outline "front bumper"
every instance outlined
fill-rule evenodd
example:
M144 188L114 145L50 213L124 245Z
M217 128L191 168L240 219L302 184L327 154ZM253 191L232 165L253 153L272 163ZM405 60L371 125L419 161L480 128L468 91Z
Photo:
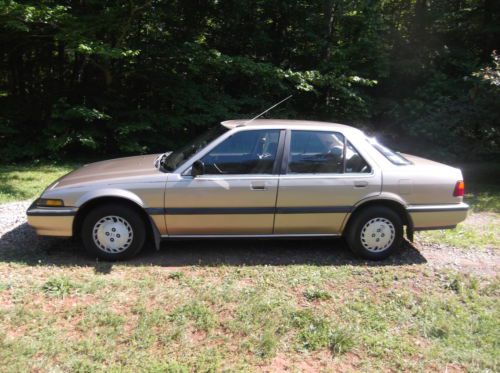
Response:
M48 236L69 237L73 235L73 222L78 209L75 207L38 207L33 204L28 208L27 213L28 224L33 227L38 235Z
M420 230L443 229L455 228L457 224L465 220L469 209L469 206L465 203L461 203L457 204L433 205L411 205L406 208L412 220L414 230Z

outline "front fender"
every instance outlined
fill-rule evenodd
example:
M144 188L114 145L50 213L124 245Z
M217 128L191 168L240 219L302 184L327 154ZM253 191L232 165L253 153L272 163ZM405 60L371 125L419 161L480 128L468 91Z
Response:
M142 208L144 208L144 203L140 197L136 194L130 191L116 188L104 188L102 189L94 190L87 192L82 195L76 200L75 207L79 208L88 202L97 198L106 197L112 197L125 199L130 201L136 204Z

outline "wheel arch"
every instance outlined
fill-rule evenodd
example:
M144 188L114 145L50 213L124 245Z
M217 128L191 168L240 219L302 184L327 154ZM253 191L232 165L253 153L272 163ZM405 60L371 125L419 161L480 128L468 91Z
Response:
M353 221L354 217L362 211L370 207L377 206L381 206L389 208L397 213L400 217L403 223L407 227L406 231L407 237L410 241L413 241L413 223L412 219L405 206L402 202L394 199L386 198L378 199L373 199L362 202L355 206L347 218L344 224L343 228L343 232L347 232L349 228L350 223Z
M141 205L137 201L121 196L110 196L103 195L86 200L78 209L73 222L73 237L79 237L83 221L90 211L91 211L96 207L105 204L109 204L113 203L127 206L136 212L142 219L146 225L147 239L150 239L158 249L159 245L159 240L157 239L160 235L155 223L152 220Z

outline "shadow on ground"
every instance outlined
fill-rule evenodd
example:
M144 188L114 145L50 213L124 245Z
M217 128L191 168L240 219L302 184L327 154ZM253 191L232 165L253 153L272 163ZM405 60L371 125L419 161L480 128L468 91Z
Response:
M342 239L280 239L276 240L254 239L205 239L203 240L171 240L162 242L161 248L158 252L152 248L147 248L137 257L122 264L133 266L151 265L169 267L198 266L219 266L224 265L235 266L271 265L275 266L307 264L321 266L365 265L373 266L396 265L410 265L428 262L411 243L406 242L403 248L386 260L378 262L369 262L354 257ZM88 257L84 252L81 243L68 239L43 238L37 236L32 228L25 223L4 234L0 239L0 263L16 263L32 265L85 266L93 266L98 273L109 273L112 267L112 263L101 263Z

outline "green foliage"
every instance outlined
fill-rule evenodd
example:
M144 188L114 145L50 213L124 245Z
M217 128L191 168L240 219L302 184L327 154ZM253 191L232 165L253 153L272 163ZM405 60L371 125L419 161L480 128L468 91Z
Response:
M179 147L191 136L226 119L252 116L289 94L295 95L292 100L274 110L270 116L338 121L392 135L395 142L404 134L412 137L412 151L418 153L420 149L438 149L436 156L464 158L484 157L499 154L500 93L498 55L492 54L500 37L500 3L491 0L439 1L368 0L256 1L213 0L202 2L192 0L152 1L0 0L0 157L5 161L45 158L116 155L162 151Z

